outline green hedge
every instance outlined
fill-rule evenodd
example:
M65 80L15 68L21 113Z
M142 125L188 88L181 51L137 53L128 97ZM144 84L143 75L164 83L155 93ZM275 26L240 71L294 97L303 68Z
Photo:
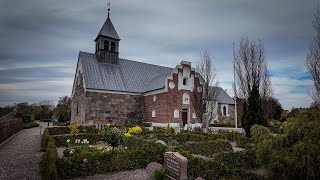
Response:
M256 154L255 150L249 149L251 150L247 150L235 152L232 151L228 152L222 152L217 154L214 157L215 160L222 163L227 166L230 167L234 168L239 167L247 169L255 168L258 167L257 161L256 158Z
M64 127L54 127L48 128L50 136L51 135L55 135L70 134L70 128L66 126ZM98 133L99 131L98 129L93 126L80 126L78 127L79 129L79 133Z
M90 143L91 144L96 144L99 140L100 142L100 136L99 138L98 134L78 134L74 136L72 135L56 135L51 137L54 139L54 140L57 147L68 147L67 139L68 140L69 138L72 142L72 144L75 140L76 139L82 139L80 140L87 139Z
M212 157L216 154L222 152L228 152L233 151L232 147L229 142L223 139L218 139L214 141L194 142L187 142L184 144L176 147L175 150L180 151L178 152L186 151L192 154L195 154L204 156L208 157Z
M224 138L225 136L227 140L232 141L236 141L238 146L238 147L245 148L251 144L252 142L252 140L244 135L243 135L238 132L230 132L223 134Z
M61 178L73 178L97 174L105 174L107 173L125 170L144 168L151 162L156 162L163 163L163 155L165 151L165 147L161 145L154 143L148 142L150 143L144 143L144 146L137 148L128 149L124 150L117 150L105 152L97 153L85 153L68 158L62 158L58 160L57 165L58 176Z
M49 141L50 135L48 129L49 128L46 128L43 133L41 137L41 151L45 151L46 148L48 144L48 139Z
M218 160L213 159L209 160L204 160L204 159L191 156L189 153L183 152L182 151L182 155L188 158L188 171L187 171L189 180L190 179L194 179L197 177L201 177L207 180L224 179L236 179L257 180L262 179L264 178L257 175L256 175L245 169L232 166L229 166L229 164L225 164L221 162Z
M23 125L23 129L27 129L35 127L39 127L39 124L35 123L37 122L32 121L24 124Z
M48 139L46 150L42 157L40 164L40 172L42 179L47 180L53 180L57 179L57 175L56 164L58 157L56 147L53 140L51 136L49 136Z
M13 135L17 133L23 129L23 124L21 119L19 118L13 118L13 113L2 118L0 124L0 144L9 138Z
M47 128L49 132L50 135L57 135L66 134L70 134L70 130L69 127L49 127L51 128Z

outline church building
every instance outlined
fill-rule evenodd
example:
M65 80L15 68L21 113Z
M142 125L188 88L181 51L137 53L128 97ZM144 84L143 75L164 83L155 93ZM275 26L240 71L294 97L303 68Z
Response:
M195 110L191 102L190 97L194 91L202 92L201 82L190 62L186 61L182 61L174 68L161 66L120 58L120 38L110 18L109 9L107 18L100 31L95 39L95 53L79 52L78 60L73 85L72 94L71 121L78 120L79 125L96 125L96 127L101 128L107 123L112 124L139 121L152 123L153 126L164 126L168 124L174 127L184 127L187 125L199 123ZM220 123L234 123L235 108L233 99L222 89L218 87L218 107L216 109Z

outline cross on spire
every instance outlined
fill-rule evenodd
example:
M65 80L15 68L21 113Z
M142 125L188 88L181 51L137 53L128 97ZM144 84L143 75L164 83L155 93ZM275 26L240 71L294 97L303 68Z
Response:
M109 19L110 7L110 0L107 4L108 10L108 17Z

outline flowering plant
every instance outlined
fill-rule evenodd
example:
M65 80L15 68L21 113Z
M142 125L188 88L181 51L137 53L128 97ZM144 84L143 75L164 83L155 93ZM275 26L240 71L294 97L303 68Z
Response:
M128 133L131 134L138 134L142 132L142 128L138 126L134 126L136 127L129 128Z

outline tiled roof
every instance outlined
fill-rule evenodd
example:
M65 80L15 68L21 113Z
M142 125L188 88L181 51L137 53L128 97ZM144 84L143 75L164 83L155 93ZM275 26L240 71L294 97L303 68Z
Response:
M105 22L98 35L96 39L100 36L105 36L120 40L120 38L117 33L112 23L110 18L108 17Z
M80 62L83 70L86 88L91 89L118 91L129 92L142 93L154 90L163 88L165 84L165 80L168 75L173 71L173 68L164 67L140 62L118 58L118 65L107 63L98 62L96 55L91 53L80 52L79 57L79 61Z

